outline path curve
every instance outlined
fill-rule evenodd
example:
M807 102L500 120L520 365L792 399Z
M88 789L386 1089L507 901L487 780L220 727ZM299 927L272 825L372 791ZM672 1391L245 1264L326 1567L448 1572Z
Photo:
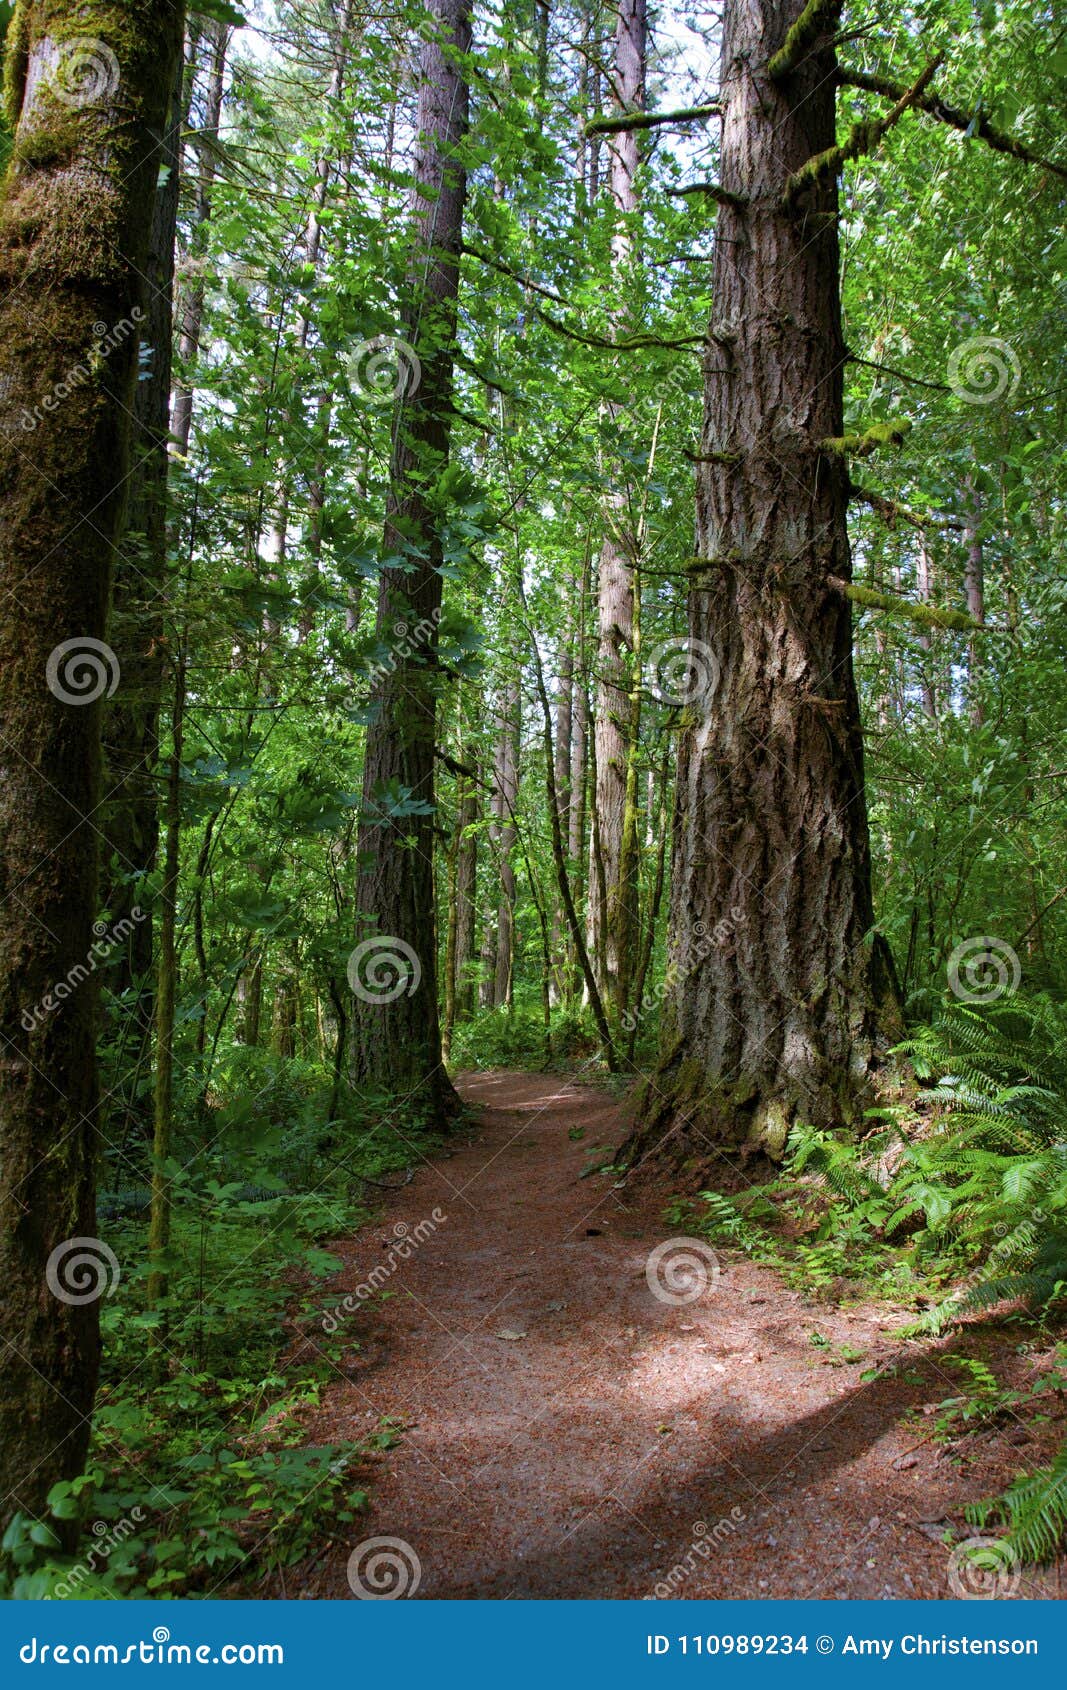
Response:
M463 1077L461 1093L480 1113L449 1155L422 1166L372 1226L337 1247L345 1262L338 1291L353 1293L374 1271L392 1295L354 1306L344 1373L308 1427L315 1442L360 1438L386 1414L402 1419L407 1430L371 1474L372 1506L352 1538L391 1537L409 1546L421 1567L417 1595L424 1598L599 1598L673 1594L685 1598L950 1598L944 1520L991 1486L979 1463L965 1478L900 1419L908 1408L941 1401L959 1386L938 1364L937 1348L907 1351L901 1371L863 1383L859 1375L903 1352L888 1333L903 1317L884 1307L845 1311L808 1303L773 1271L720 1251L718 1282L692 1304L663 1301L648 1288L647 1257L671 1235L657 1208L644 1208L608 1175L580 1176L625 1130L618 1106L604 1091L555 1076L492 1072ZM332 1551L301 1580L305 1596L350 1598L345 1556ZM396 1238L424 1237L383 1281ZM1019 1596L1053 1594L1028 1576Z

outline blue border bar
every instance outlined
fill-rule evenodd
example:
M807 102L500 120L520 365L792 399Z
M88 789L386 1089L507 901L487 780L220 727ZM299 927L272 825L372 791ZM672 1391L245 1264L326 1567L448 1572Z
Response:
M6 1687L103 1681L116 1684L150 1675L157 1685L198 1676L221 1686L254 1678L269 1684L306 1686L325 1670L336 1683L386 1690L418 1684L537 1690L609 1690L629 1685L833 1686L1061 1685L1067 1660L1067 1608L1057 1601L831 1602L440 1602L186 1601L167 1602L33 1602L0 1604L0 1681ZM970 1643L997 1644L997 1652L975 1651Z

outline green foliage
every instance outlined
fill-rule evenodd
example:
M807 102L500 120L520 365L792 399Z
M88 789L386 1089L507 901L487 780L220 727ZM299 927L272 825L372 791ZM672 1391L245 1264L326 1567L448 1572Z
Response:
M965 1513L969 1522L983 1529L989 1526L1002 1528L1005 1541L1024 1561L1039 1564L1053 1559L1067 1538L1067 1446L1065 1442L1049 1465L1029 1474L1020 1475L1000 1497L969 1505Z
M168 1295L156 1312L145 1312L147 1184L120 1186L116 1177L149 1167L143 1146L108 1157L110 1184L101 1206L101 1231L122 1266L121 1281L102 1306L104 1361L88 1469L79 1479L52 1488L50 1522L14 1518L2 1545L3 1589L17 1598L205 1595L246 1587L346 1530L366 1503L370 1460L399 1435L389 1421L346 1443L309 1443L306 1421L359 1342L358 1334L330 1335L323 1322L339 1260L324 1245L370 1219L372 1182L408 1165L417 1123L346 1104L343 1119L328 1118L329 1077L312 1064L240 1047L220 1065L205 1121L190 1112L169 1170L173 1206ZM73 1521L79 1534L75 1548L64 1551L56 1527L68 1532Z

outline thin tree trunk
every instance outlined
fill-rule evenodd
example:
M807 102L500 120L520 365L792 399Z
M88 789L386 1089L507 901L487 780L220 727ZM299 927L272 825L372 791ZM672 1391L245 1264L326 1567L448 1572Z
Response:
M407 293L406 331L420 362L421 380L398 400L383 551L403 554L405 567L384 567L379 584L378 634L387 643L398 620L410 628L428 625L428 638L417 647L409 640L394 671L380 679L371 698L375 717L368 728L358 852L357 911L362 919L351 965L355 995L354 1063L357 1080L406 1095L416 1093L438 1119L452 1113L456 1098L442 1066L438 1009L433 867L437 625L442 599L443 554L439 520L427 491L446 468L449 450L453 355L466 177L457 153L467 129L468 93L461 60L470 50L470 0L429 0L429 27L422 37L413 212L415 239ZM419 810L397 814L396 792L408 792ZM375 958L393 975L384 993Z
M105 708L103 725L105 866L104 899L112 926L129 932L116 954L110 986L119 1003L121 1066L108 1100L108 1135L124 1143L131 1134L143 1140L151 1134L152 1110L149 1075L154 1017L153 933L148 882L156 863L159 830L156 772L162 684L163 601L167 575L167 491L175 230L179 199L180 134L183 121L184 66L177 60L169 116L159 140L160 173L154 201L146 274L146 304L140 339L141 374L134 391L134 434L126 532L116 554L110 636L124 684Z
M983 513L981 496L973 476L967 476L964 507L964 541L966 549L965 574L965 596L967 613L974 622L981 626L985 621L985 587L984 548L981 533L981 524ZM982 695L981 650L979 637L973 635L969 642L967 672L968 694L967 701L971 722L980 727L984 718Z
M14 140L0 204L0 728L6 770L0 788L0 1009L6 1042L0 1074L0 1321L6 1340L0 1396L0 1526L19 1508L39 1517L52 1483L82 1471L97 1380L99 1301L113 1275L95 1232L95 1167L97 1152L96 1000L90 968L97 889L96 811L100 800L101 696L122 682L106 639L114 548L122 532L140 318L158 159L181 38L181 8L158 0L118 0L93 18L92 98L73 108L54 96L61 42L85 40L86 7L63 0L44 7L20 0L7 30L7 99ZM85 1238L94 1245L96 1294L88 1296L77 1258Z
M918 644L923 655L921 661L921 689L923 712L928 719L937 719L937 702L934 671L933 638L927 631L919 634ZM917 588L920 603L930 603L933 597L933 567L925 531L920 531L918 545Z
M569 835L571 799L570 781L572 746L573 686L573 664L572 631L568 629L559 658L559 679L556 709L555 762L555 785L560 814L560 823L564 839ZM564 916L558 903L553 911L552 943L552 966L550 980L550 990L553 1001L559 1004L566 996L567 962Z
M690 592L691 685L679 744L668 970L673 987L664 1013L661 1067L630 1152L697 1158L709 1142L780 1154L797 1117L823 1127L858 1122L887 1039L900 1026L891 957L873 928L869 843L849 600L827 580L851 574L846 523L848 473L841 447L843 369L836 174L825 171L790 180L811 159L835 148L835 14L823 7L823 28L790 70L773 75L768 64L802 10L801 0L727 0L723 24L721 184L727 196L717 212L703 434L697 459L697 552L707 565Z
M475 943L478 843L476 830L480 814L478 787L475 780L462 775L458 796L457 827L459 835L456 866L455 1017L457 1021L470 1019L474 1006L474 984L472 976ZM473 746L463 746L460 760L467 766L474 767L476 754Z
M198 42L204 42L208 60L202 129L203 141L195 147L199 157L189 257L189 272L180 285L179 335L178 348L182 374L175 387L172 410L172 433L177 454L184 459L188 454L192 422L195 366L198 360L205 301L205 278L197 270L212 210L212 193L217 167L213 143L217 142L221 113L229 30L220 20L206 19L202 34L191 44L190 59L195 77Z
M628 971L626 952L634 931L633 888L624 855L634 629L634 569L637 555L636 526L627 479L616 468L608 472L610 486L604 504L605 528L598 569L598 681L595 720L597 843L600 855L594 883L603 878L603 893L590 904L590 947L601 992L621 1013ZM611 255L614 284L620 302L616 307L614 327L619 334L628 326L633 312L627 295L632 286L635 264L633 227L639 205L637 176L640 160L640 135L634 129L614 135L609 143L611 191L616 210ZM617 16L614 87L620 112L643 111L645 103L646 0L621 0ZM609 422L618 422L621 410L613 404L607 408Z
M518 749L520 730L520 702L518 682L514 680L500 695L500 725L494 781L494 803L499 806L497 835L499 858L500 895L498 899L494 1007L511 1006L513 1002L514 980L514 914L517 895L517 882L512 856L517 836L514 820L518 791Z
M177 900L181 836L181 778L186 692L186 671L184 653L178 655L172 717L172 750L168 768L164 822L165 835L163 877L158 900L160 919L156 1021L153 1155L149 1233L149 1270L146 1307L155 1311L167 1293L168 1276L164 1262L170 1239L170 1178L165 1166L171 1154L173 1127L173 1046L176 1022L177 962ZM165 1315L160 1322L165 1332Z

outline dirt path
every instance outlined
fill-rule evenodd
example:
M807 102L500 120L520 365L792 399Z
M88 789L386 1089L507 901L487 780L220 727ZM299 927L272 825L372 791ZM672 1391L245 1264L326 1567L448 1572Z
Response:
M965 1474L901 1418L909 1407L941 1401L960 1389L932 1347L900 1346L887 1335L900 1318L883 1308L844 1311L807 1303L774 1273L719 1251L719 1281L689 1305L660 1300L648 1287L646 1259L670 1234L656 1209L645 1213L607 1176L579 1177L623 1133L618 1107L600 1091L550 1076L490 1072L466 1078L460 1089L484 1113L455 1149L390 1198L380 1222L345 1245L342 1290L353 1293L376 1267L392 1268L398 1232L447 1215L381 1283L392 1295L354 1304L346 1381L333 1388L310 1429L316 1441L360 1437L384 1414L402 1419L407 1431L372 1475L373 1501L361 1534L403 1539L421 1562L420 1598L596 1598L672 1594L682 1597L951 1597L943 1522L1025 1462L1026 1450L1000 1450L1007 1472L975 1462ZM332 1554L307 1574L304 1596L350 1597L345 1562ZM1057 1595L1049 1580L1025 1577L1018 1596ZM863 1384L860 1374L894 1356L901 1370Z

